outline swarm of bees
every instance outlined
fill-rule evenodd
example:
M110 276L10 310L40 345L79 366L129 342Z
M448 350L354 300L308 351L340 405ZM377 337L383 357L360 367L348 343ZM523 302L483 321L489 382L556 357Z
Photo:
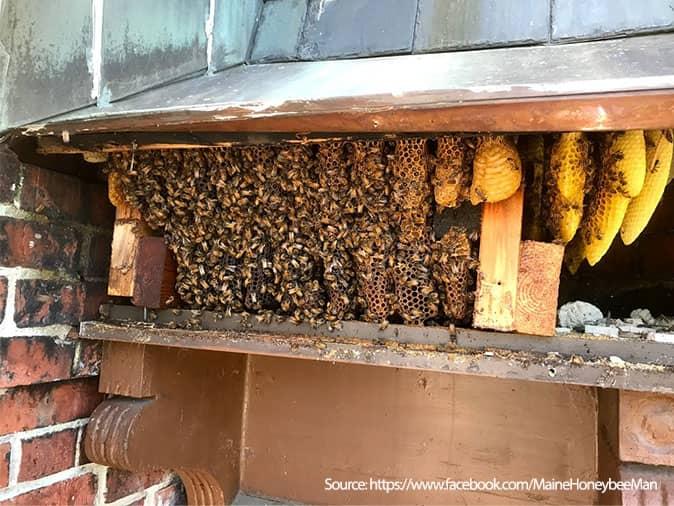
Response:
M507 200L525 183L524 238L567 244L565 260L572 273L586 259L592 266L604 255L618 232L626 245L634 241L645 227L668 183L673 147L671 130L635 131L593 135L581 133L511 136L444 136L434 139L409 138L247 146L206 149L145 151L117 154L110 159L110 176L112 203L126 202L139 209L150 227L163 233L177 261L177 293L186 307L255 314L267 320L273 317L336 326L343 320L360 319L385 325L391 320L412 324L470 324L476 271L477 232L455 224L441 237L436 237L430 221L444 209Z
M249 313L320 324L338 325L341 320L360 319L385 325L391 320L415 325L469 322L475 262L473 243L465 230L455 227L444 237L436 240L430 222L433 205L433 142L413 137L395 141L371 140L284 145L262 145L207 149L139 151L114 155L110 160L110 177L119 182L123 195L116 197L139 209L150 227L163 233L178 265L176 289L183 304L192 308ZM462 183L460 192L467 199L468 191Z

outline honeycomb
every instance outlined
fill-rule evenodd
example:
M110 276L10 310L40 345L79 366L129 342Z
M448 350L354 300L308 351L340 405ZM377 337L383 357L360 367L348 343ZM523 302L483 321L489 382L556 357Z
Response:
M356 141L351 146L353 150L352 192L354 196L354 213L353 256L357 274L358 302L363 311L363 319L367 321L385 321L392 312L393 306L391 302L393 298L391 283L386 261L393 248L395 235L391 205L392 192L390 180L390 170L383 141Z
M393 275L396 299L396 309L405 322L409 324L419 325L438 315L438 296L435 290L430 270L430 228L428 224L428 218L430 211L430 190L428 168L428 153L425 139L414 138L396 140L393 162L393 196L400 230L393 269Z
M470 165L466 163L467 159L466 152L466 146L461 137L456 136L438 137L436 157L433 164L434 168L433 184L435 200L438 205L445 207L456 207L468 198L468 192L470 185Z
M397 141L368 140L183 150L140 151L112 155L108 169L116 189L115 198L137 208L152 228L163 233L177 263L176 290L184 306L219 311L250 312L317 324L357 318L372 322L399 321L415 324L447 318L458 322L460 292L471 289L470 276L459 277L456 265L468 265L469 255L460 256L450 248L451 265L443 278L434 271L435 248L430 223L432 197L427 144L424 139L405 139Z
M475 283L474 279L477 262L472 252L471 242L465 229L458 227L450 227L444 236L433 244L433 277L439 288L440 299L445 316L453 323L468 323L472 310L471 306L473 295L472 289Z
M351 194L350 167L352 163L351 157L346 153L344 144L340 142L329 142L319 146L318 152L319 206L319 231L320 253L324 269L323 278L327 293L326 318L331 321L354 318L356 297L355 267L350 252L351 230L354 224L354 207Z

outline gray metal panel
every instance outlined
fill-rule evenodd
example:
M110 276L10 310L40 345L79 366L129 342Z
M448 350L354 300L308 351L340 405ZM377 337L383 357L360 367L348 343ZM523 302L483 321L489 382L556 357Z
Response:
M87 120L86 131L105 130L110 119L127 117L132 124L142 118L150 119L154 125L161 120L157 115L182 113L175 119L185 124L189 119L221 123L231 120L333 112L378 112L390 110L434 108L503 99L564 96L593 93L674 89L674 34L566 45L524 47L467 52L441 53L364 59L240 66L212 76L183 81L124 100L104 110L90 109L55 118L50 124ZM33 133L47 134L54 132L50 127L38 124L30 128ZM606 112L597 109L597 122L600 127Z
M640 33L674 28L674 7L671 0L554 0L552 6L552 39L585 38L594 38L626 33Z
M209 8L209 0L106 0L103 6L103 58L100 103L106 103L190 74L206 68L207 62L205 26Z
M246 60L262 6L262 0L216 0L214 16L213 37L213 44L211 66L211 70L221 70L241 63Z
M88 66L91 50L92 31L91 0L3 0L0 16L0 130L82 107L92 103L92 78Z
M549 36L549 0L420 0L414 44L414 52L437 51L461 48L509 45L547 41Z
M307 8L307 0L274 0L265 2L256 34L254 46L250 60L259 62L268 61L285 61L297 58L298 48Z
M300 58L311 60L357 56L361 57L385 54L398 54L411 52L417 6L417 0L389 0L383 1L361 0L341 0L337 1L309 0L309 6L300 48Z

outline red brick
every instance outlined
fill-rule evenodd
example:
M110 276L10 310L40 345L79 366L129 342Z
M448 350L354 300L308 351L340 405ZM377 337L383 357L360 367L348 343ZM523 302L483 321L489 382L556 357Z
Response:
M625 506L659 506L671 504L671 500L674 495L674 468L664 467L647 466L635 464L622 464L620 470L620 480L627 481L635 480L649 483L654 482L657 484L657 490L631 490L622 492L622 504Z
M5 147L0 147L0 202L5 203L10 203L13 201L15 192L18 186L19 176L19 161L15 154Z
M0 324L3 321L5 312L7 295L8 281L6 277L0 275Z
M132 494L142 491L150 486L154 485L163 481L167 475L167 471L161 470L150 471L142 473L137 473L116 469L109 468L107 472L107 478L106 482L107 486L106 498L106 502L111 502Z
M9 443L0 444L0 489L4 488L8 486L9 474L9 464L11 452Z
M94 376L100 374L100 365L102 348L100 342L96 341L89 341L83 340L78 343L80 348L79 352L78 359L73 365L73 376L79 377Z
M0 501L0 505L20 505L33 506L37 504L46 505L72 506L79 505L89 505L94 503L96 492L96 480L94 475L90 474L86 474L81 476L64 481L17 496L4 502Z
M25 210L32 211L45 215L51 218L61 218L73 220L82 220L82 182L77 178L31 165L24 165L24 177L20 197L20 207Z
M77 269L78 265L80 246L80 234L72 227L5 218L0 218L0 264L7 267L20 266L41 269L61 269L71 271Z
M103 184L90 183L85 185L85 208L87 216L87 221L93 225L105 228L108 228L112 230L115 217L115 209L110 202L108 198L108 194L107 185Z
M41 477L56 473L74 466L75 450L77 443L77 429L70 429L22 441L22 455L19 476L19 482L35 480Z
M667 466L674 466L674 395L626 391L620 391L619 420L619 448L621 461Z
M56 343L53 337L17 337L0 339L0 388L4 388L67 379L71 376L72 365L75 353L75 343Z
M86 264L85 275L93 277L107 277L109 269L111 254L112 234L93 234L90 243L89 251L85 260Z
M103 395L97 392L97 378L87 378L70 381L11 388L0 395L0 435L61 423L89 416L93 410L103 399Z
M186 495L182 483L177 482L157 491L155 498L155 506L171 506L179 504L187 504Z
M97 318L99 305L107 300L105 283L89 283L36 280L19 280L17 283L15 303L15 312L14 319L18 327L40 326L54 324L65 324L74 325L85 319Z

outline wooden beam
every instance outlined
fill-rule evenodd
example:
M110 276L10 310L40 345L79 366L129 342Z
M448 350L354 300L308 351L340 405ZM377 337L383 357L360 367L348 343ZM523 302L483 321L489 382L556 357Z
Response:
M478 275L473 324L476 328L484 328L511 332L515 327L515 311L517 295L517 285L523 210L523 190L521 186L513 196L501 202L484 204L481 231Z
M164 308L177 305L177 296L175 289L176 271L177 267L174 257L169 250L163 237L141 237L138 242L134 267L134 281L132 303L137 306L152 308Z
M108 295L115 296L132 297L134 293L134 287L136 278L135 265L140 239L151 234L151 230L143 220L139 211L124 203L116 208L116 220L114 225L108 287Z
M561 268L564 252L564 246L556 244L533 241L522 241L520 248L519 269L517 283L517 295L515 311L515 329L520 333L544 336L553 336L555 332L559 284Z

